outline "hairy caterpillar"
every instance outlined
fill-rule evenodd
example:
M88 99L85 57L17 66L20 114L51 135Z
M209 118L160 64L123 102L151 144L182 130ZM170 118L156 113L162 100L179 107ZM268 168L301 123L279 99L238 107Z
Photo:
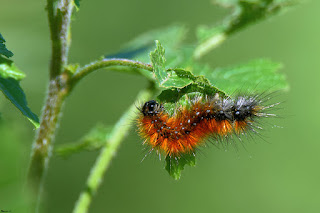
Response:
M256 132L259 127L256 123L256 118L274 116L274 114L267 113L266 110L271 108L278 104L263 106L263 102L269 97L261 95L248 95L238 96L234 98L222 98L217 94L212 97L195 97L189 100L189 106L178 106L172 114L168 113L162 104L154 100L149 101L139 108L140 114L137 122L140 135L145 139L143 144L147 144L151 147L150 151L154 150L158 153L163 153L171 159L176 159L186 153L194 154L198 146L204 143L207 139L220 140L223 138L227 138L233 135L239 136L251 132Z

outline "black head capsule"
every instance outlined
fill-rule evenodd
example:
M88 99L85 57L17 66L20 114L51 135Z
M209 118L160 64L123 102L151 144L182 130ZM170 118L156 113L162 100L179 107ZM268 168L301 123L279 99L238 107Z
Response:
M235 101L233 112L233 116L235 120L239 121L243 121L248 118L252 118L255 114L255 108L258 104L256 100L254 98L248 97L243 97L239 96Z
M159 113L161 108L159 102L158 104L155 100L151 100L151 101L146 102L143 106L141 110L141 111L143 114L143 115L147 116L147 115L151 116L155 115Z

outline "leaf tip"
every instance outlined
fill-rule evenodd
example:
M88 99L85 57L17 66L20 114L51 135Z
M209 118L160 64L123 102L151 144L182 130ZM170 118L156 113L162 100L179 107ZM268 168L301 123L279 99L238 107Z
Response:
M166 164L165 168L168 172L170 176L174 178L175 180L179 180L181 177L182 170L184 170L184 168L187 164L188 165L192 167L195 166L195 153L182 153L177 156L167 155L165 161L166 159Z

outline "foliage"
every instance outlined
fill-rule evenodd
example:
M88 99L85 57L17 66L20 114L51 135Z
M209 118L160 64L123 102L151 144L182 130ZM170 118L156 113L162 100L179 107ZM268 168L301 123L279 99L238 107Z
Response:
M78 9L80 6L80 0L74 0L74 3Z
M165 168L172 177L177 180L181 177L181 173L185 166L185 165L194 166L195 166L195 154L193 153L186 153L179 156L166 156L166 164Z
M4 43L5 41L0 33L0 90L5 94L6 98L10 100L12 104L17 107L26 118L37 128L39 127L39 120L36 114L31 111L27 105L26 97L24 92L20 85L20 80L25 79L25 74L18 69L13 62L13 61L8 59L2 56L10 57L13 56L13 53L7 49Z
M199 26L197 29L198 45L194 53L195 58L200 58L204 54L205 54L222 43L229 36L235 33L252 24L256 23L272 16L295 4L294 0L215 0L216 3L229 8L233 8L233 14L225 19L222 23L213 27L205 26Z
M8 57L8 58L13 56L13 53L9 50L7 49L4 43L6 42L2 35L1 34L0 32L0 56L1 54L3 55L7 57Z
M242 0L236 1L220 1L219 3L225 6L233 7L234 11L232 15L225 20L222 24L211 28L205 27L199 27L197 32L198 38L198 44L194 45L184 44L182 41L184 37L177 32L177 36L163 36L167 32L171 32L173 28L179 32L187 32L185 25L177 25L161 33L157 31L160 35L161 39L171 41L162 45L153 32L144 34L136 39L127 46L132 46L133 42L136 49L146 48L152 37L156 42L156 49L150 53L150 60L153 66L153 75L145 71L140 72L154 83L161 93L158 97L159 101L165 103L175 103L186 94L197 92L203 94L211 95L218 93L223 96L230 96L236 92L241 92L241 90L260 92L284 89L288 88L284 75L278 72L282 65L267 59L256 59L241 65L213 69L206 64L202 64L196 60L203 55L223 42L228 36L237 32L245 27L264 19L281 11L288 6L294 3L291 1L277 1L271 0L249 1ZM180 179L181 171L185 165L194 165L196 161L185 161L183 157L174 161L166 157L166 170L176 179ZM174 104L169 104L165 106L170 111ZM144 51L142 51L134 58L139 59ZM171 54L171 50L176 50L174 55ZM143 62L149 62L144 56ZM165 52L169 48L169 54Z
M184 102L185 95L213 95L217 93L222 96L231 96L234 92L242 89L258 92L277 90L288 88L284 75L278 72L282 64L266 59L255 59L243 64L220 68L213 68L199 59L222 43L230 36L250 25L256 23L282 11L294 2L286 0L217 0L219 4L233 8L233 13L225 19L225 21L213 27L199 26L196 31L197 39L196 43L187 43L184 38L188 36L189 30L184 24L176 24L165 28L153 30L144 34L129 42L116 54L104 56L97 61L82 67L77 64L67 64L69 46L71 42L70 25L73 8L80 9L80 0L63 1L53 0L48 0L47 8L52 40L53 50L51 61L50 83L55 86L49 87L48 97L42 117L41 131L38 131L34 144L30 170L31 176L37 182L39 195L43 177L46 170L52 147L52 143L59 120L60 109L65 100L79 80L97 69L115 66L113 70L140 75L150 82L150 87L140 94L139 98L149 98L153 95L159 101L166 105L167 110L172 111L175 104ZM96 162L88 179L86 190L81 195L75 211L86 212L92 196L99 186L100 181L119 145L125 136L128 128L129 117L136 114L136 107L131 106L118 123L110 127L99 126L95 127L77 143L62 146L55 150L60 156L67 157L76 152L96 150L103 148ZM13 56L12 52L6 48L4 37L0 33L0 88L5 95L35 126L39 128L39 118L28 108L25 95L19 83L26 76L8 58ZM165 156L166 163L165 168L174 179L180 179L182 171L186 165L195 166L195 152L179 156Z
M187 94L193 94L198 93L200 94L213 95L218 92L221 96L232 96L235 92L248 91L262 92L289 88L284 75L277 71L283 66L279 63L266 59L257 59L238 65L220 68L212 68L207 64L201 63L198 59L205 54L219 45L231 35L252 24L274 15L293 3L292 1L285 1L265 0L255 1L241 0L225 1L221 0L215 2L234 9L231 16L226 18L223 23L212 27L198 26L197 33L198 40L196 44L189 44L184 42L184 38L186 37L189 30L184 24L177 24L147 32L139 36L125 45L119 53L103 56L107 59L118 58L132 59L144 63L151 63L153 68L152 72L145 69L138 69L125 67L114 70L132 73L136 73L145 77L153 83L158 93L157 100L165 104L168 111L172 111L176 103ZM195 159L192 154L192 158L186 157L174 159L166 158L166 169L172 177L178 180L185 165L195 165ZM90 143L85 143L59 149L60 154L69 149L72 152L80 151ZM153 51L153 41L155 41L156 46ZM134 72L128 71L131 70L137 70Z

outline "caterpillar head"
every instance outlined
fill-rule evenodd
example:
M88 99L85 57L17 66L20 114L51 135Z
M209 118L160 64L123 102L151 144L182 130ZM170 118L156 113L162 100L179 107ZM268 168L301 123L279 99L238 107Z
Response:
M151 101L146 102L143 106L141 110L141 113L142 111L143 115L148 116L152 116L157 114L160 113L161 109L162 108L160 104L154 100L149 100Z

